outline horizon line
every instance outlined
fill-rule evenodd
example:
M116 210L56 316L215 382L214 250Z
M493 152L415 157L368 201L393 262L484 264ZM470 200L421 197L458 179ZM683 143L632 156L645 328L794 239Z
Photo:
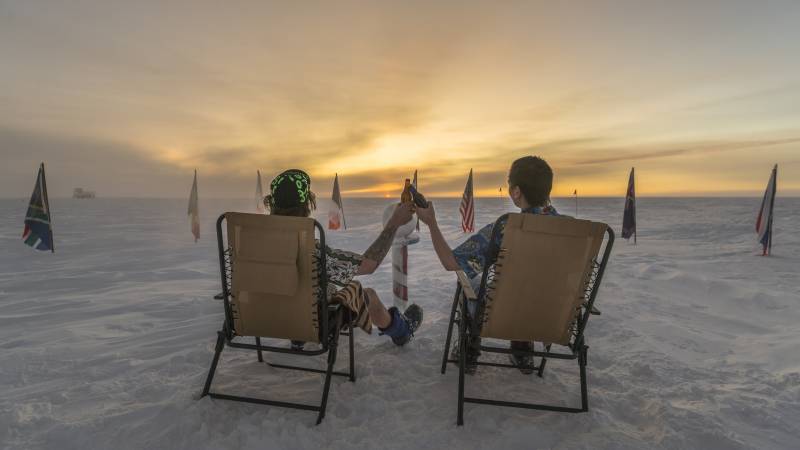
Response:
M636 195L637 198L660 198L679 199L684 198L688 199L695 198L762 198L764 194L754 195L750 195L700 194L681 195L667 194L665 195L653 194ZM185 197L170 196L168 197L144 196L97 196L91 199L76 199L89 201L99 199L143 199L166 200L185 200ZM578 198L588 198L603 199L620 198L624 199L626 195L578 195ZM248 199L248 197L222 196L207 196L202 199L227 200L241 200ZM383 196L342 196L343 199L390 199ZM0 196L0 200L29 200L28 196L22 197L18 197ZM458 199L463 198L460 196L432 196L428 199ZM507 196L474 196L475 199L494 199L507 198ZM794 193L776 196L784 198L800 198L800 193ZM568 195L566 196L556 196L550 198L557 199L563 199L574 200L575 195ZM74 199L76 198L69 196L51 196L52 199ZM316 200L331 200L327 196Z

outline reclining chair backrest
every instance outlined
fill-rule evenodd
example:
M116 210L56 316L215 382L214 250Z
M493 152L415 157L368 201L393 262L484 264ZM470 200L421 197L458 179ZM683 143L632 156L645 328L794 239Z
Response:
M314 260L315 244L315 229L314 220L310 218L292 217L242 213L226 213L228 245L230 249L232 279L230 288L231 306L234 330L237 335L301 340L311 342L319 342L318 304L317 293L317 268Z
M570 218L518 213L509 214L495 268L494 282L488 289L482 336L510 340L535 341L568 345L571 337L571 328L583 301L587 284L607 228L606 224Z

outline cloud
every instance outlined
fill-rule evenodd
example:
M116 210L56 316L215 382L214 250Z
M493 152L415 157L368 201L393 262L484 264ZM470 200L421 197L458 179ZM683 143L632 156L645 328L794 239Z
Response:
M470 167L475 169L476 182L486 189L504 185L509 164L521 155L541 155L555 168L557 183L591 184L599 190L634 160L661 164L660 171L687 178L699 171L680 160L689 156L712 157L726 151L732 167L708 164L706 170L746 172L761 155L742 156L749 149L781 162L794 158L783 150L798 141L787 130L795 125L796 59L789 58L797 30L788 14L769 12L777 20L742 27L717 23L732 40L719 47L711 40L701 42L702 52L685 52L668 31L676 24L607 14L607 7L552 8L446 2L344 2L314 6L284 2L247 2L234 8L214 2L170 2L166 4L114 4L90 1L66 4L8 3L0 14L0 57L6 63L0 73L0 141L4 165L0 179L1 195L28 195L29 169L43 159L53 166L51 190L68 194L78 182L105 195L185 196L193 169L198 168L204 196L249 196L257 168L268 177L291 166L308 170L319 193L328 191L335 172L340 174L344 192L366 196L392 192L418 167L423 192L460 193ZM685 40L708 33L706 15L691 8L673 8L678 16L692 18ZM757 71L769 66L770 78Z
M682 144L663 144L668 148L645 150L647 149L628 150L619 155L620 149L607 148L603 149L594 149L593 152L611 154L612 156L579 160L572 163L578 165L586 165L605 164L623 161L633 161L662 158L684 155L707 153L726 152L738 150L759 148L782 145L800 142L800 137L793 137L789 138L737 141L701 142Z
M156 163L145 156L142 149L116 142L93 139L60 136L0 127L0 149L2 149L3 175L0 179L0 190L3 196L24 197L29 195L38 164L42 161L46 164L50 194L55 197L71 195L74 186L97 190L99 195L132 196L168 196L178 185L179 172L174 167Z

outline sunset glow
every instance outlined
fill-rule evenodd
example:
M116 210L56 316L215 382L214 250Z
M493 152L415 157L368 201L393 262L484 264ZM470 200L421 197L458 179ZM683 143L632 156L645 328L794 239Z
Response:
M339 174L345 196L395 196L404 179L419 169L421 191L433 196L459 196L472 167L477 195L494 196L505 185L508 166L517 157L532 154L546 158L556 172L554 195L622 196L630 166L636 166L642 195L758 195L774 162L781 166L781 195L800 195L800 47L800 4L788 1L782 8L765 8L755 3L647 4L637 2L540 3L320 3L311 8L299 4L254 2L233 9L212 1L145 5L82 2L76 5L17 2L0 6L0 56L6 63L0 75L0 150L6 163L0 183L3 196L22 196L31 173L42 159L49 165L53 195L68 195L74 185L87 184L105 196L183 196L196 167L203 196L249 196L257 168L268 178L289 167L307 169L319 194L328 196L335 172ZM91 28L79 23L93 17Z

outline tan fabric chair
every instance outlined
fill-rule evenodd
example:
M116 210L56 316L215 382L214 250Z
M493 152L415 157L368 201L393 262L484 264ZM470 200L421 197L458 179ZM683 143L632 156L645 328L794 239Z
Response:
M318 411L318 424L324 417L331 375L347 376L355 382L352 325L345 310L337 305L329 307L326 299L325 254L325 237L323 227L312 218L291 217L229 212L220 216L217 222L218 245L225 317L223 328L218 334L218 342L203 394L211 397ZM326 374L322 400L319 406L233 396L210 392L211 383L221 352L225 345L258 351L258 361L263 361L262 351L299 354L309 356L327 354L327 370L276 364L269 364L273 367L317 372ZM334 372L339 334L348 334L350 351L350 373ZM319 344L319 350L292 350L288 348L261 345L262 337L302 341ZM255 337L255 344L239 342L245 337ZM341 325L347 322L348 333L340 333ZM315 228L319 235L319 249L316 244ZM223 236L223 220L225 225L227 240Z
M232 268L231 292L234 332L241 336L261 336L319 342L319 327L317 317L316 279L314 259L315 245L314 220L309 218L274 216L240 213L228 213L226 217L228 242Z
M459 298L462 303L461 311L466 311L467 296L460 293L473 291L467 286L461 286L467 279L461 276L454 300L442 369L444 373L447 360L453 323L459 322L460 349L466 348L469 336L514 341L536 341L545 343L544 351L522 352L531 356L542 357L537 372L542 377L546 358L578 359L581 375L582 407L578 408L499 401L464 397L464 351L460 352L458 424L463 424L463 403L467 402L580 413L589 409L585 372L587 346L584 341L583 333L590 314L595 313L594 302L613 245L614 233L606 224L564 217L515 213L501 217L495 225L493 234L504 228L500 249L492 249L486 260L495 262L485 268L478 297L484 297L468 327L466 320L455 320ZM480 346L481 352L511 353L508 347ZM553 343L569 348L569 353L555 353L550 350ZM608 237L601 261L597 260L606 233ZM486 363L479 361L478 365L516 367L510 364Z
M510 340L547 342L568 345L572 329L583 301L584 293L592 268L592 263L599 251L607 225L583 220L531 214L512 214L505 227L502 246L496 263L495 282L488 288L485 318L481 333L483 337Z

